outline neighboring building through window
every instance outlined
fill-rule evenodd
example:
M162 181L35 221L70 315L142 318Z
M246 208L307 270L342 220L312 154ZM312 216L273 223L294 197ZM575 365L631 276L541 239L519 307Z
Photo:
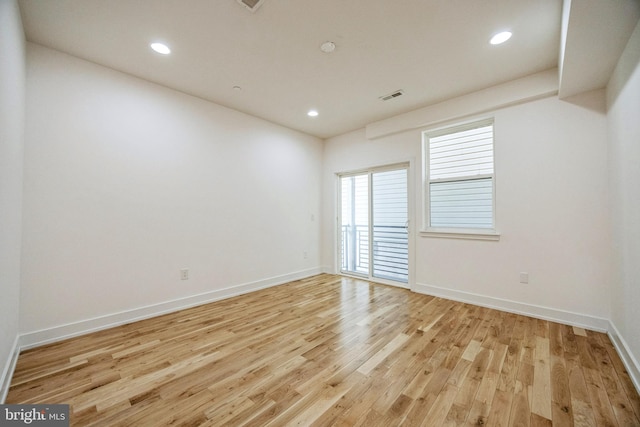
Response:
M493 119L489 119L432 131L424 131L423 136L423 145L425 172L425 232L430 233L451 234L451 237L462 237L458 235L495 235L495 186L493 136Z

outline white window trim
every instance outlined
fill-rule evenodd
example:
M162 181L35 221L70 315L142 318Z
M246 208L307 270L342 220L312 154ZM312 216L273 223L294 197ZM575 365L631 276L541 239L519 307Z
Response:
M420 233L421 237L440 238L465 239L470 240L477 240L500 241L500 233L487 229L487 232L479 232L478 229L433 229L423 230Z
M495 153L495 121L492 116L491 118L482 118L458 124L453 124L446 126L433 129L424 130L422 133L422 160L423 164L422 171L422 205L423 211L421 229L419 233L421 237L434 238L446 238L476 240L499 241L500 235L496 228L496 176ZM428 173L429 159L429 138L436 137L450 133L462 131L488 125L494 126L494 136L493 140L494 156L494 169L493 174L483 176L485 177L492 176L492 228L480 228L476 229L462 228L438 228L430 226L430 198L428 194L429 182L437 182L437 180L430 181Z

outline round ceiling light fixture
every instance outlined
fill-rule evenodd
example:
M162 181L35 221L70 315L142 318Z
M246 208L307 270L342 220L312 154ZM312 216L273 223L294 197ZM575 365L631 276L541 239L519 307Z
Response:
M163 55L167 55L171 53L171 50L166 44L158 42L150 43L150 47L156 52Z
M322 43L320 47L320 49L322 52L329 53L333 52L336 48L336 44L330 41L325 41L327 42Z
M512 33L508 31L504 31L496 34L489 40L492 45L496 45L501 44L505 42L511 38L512 34Z
M319 114L317 110L309 110L307 114L310 117L317 117Z

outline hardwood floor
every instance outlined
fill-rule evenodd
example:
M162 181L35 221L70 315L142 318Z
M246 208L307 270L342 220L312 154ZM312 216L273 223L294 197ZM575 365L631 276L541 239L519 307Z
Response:
M106 330L23 352L20 356L6 403L70 403L72 425L133 426L187 425L272 426L293 425L312 426L459 426L463 425L528 426L640 426L640 398L606 334L423 295L396 288L330 275L322 275L242 296Z

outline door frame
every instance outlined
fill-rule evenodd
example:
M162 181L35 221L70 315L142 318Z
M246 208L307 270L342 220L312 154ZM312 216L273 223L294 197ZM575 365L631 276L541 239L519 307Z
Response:
M335 220L334 227L335 231L334 236L335 241L334 248L335 274L362 279L369 281L413 290L415 285L414 273L415 267L415 239L416 231L414 193L415 189L414 160L411 159L403 161L390 163L335 173L335 189L334 200L336 201ZM372 186L372 173L388 171L398 169L406 169L407 173L407 213L409 225L408 230L408 279L407 283L399 282L391 280L373 277L372 272L372 264L370 259L369 272L367 276L354 273L343 272L341 268L341 218L342 206L340 178L345 177L366 174L368 174L368 185L370 191ZM373 213L371 207L371 194L369 193L369 221L370 227ZM373 237L371 232L369 235L370 250L372 250L371 241Z

